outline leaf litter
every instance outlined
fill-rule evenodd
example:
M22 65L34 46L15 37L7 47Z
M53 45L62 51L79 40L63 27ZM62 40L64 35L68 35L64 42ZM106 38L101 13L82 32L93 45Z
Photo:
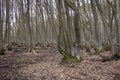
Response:
M103 62L101 61L101 57L98 55L91 55L83 50L81 54L84 60L80 63L63 64L61 64L61 60L62 56L57 50L57 48L50 48L50 47L46 49L39 48L36 50L35 51L36 53L31 54L23 51L18 53L14 51L8 51L5 56L1 55L0 56L0 80L120 80L120 60L115 61L115 60ZM105 52L103 53L100 54L108 54L109 56L109 52Z

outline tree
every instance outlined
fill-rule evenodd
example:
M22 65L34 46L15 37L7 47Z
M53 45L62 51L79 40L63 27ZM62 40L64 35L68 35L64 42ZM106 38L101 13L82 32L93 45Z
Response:
M6 25L5 36L4 40L6 44L8 44L10 39L10 1L8 1L6 0Z
M97 10L96 9L94 0L89 0L91 1L91 5L93 14L94 22L95 34L97 40L98 46L98 50L97 51L101 51L102 47L102 43L100 39L100 32L99 34L100 31L98 21L98 17ZM98 53L99 52L97 52L97 53Z
M111 38L110 34L108 30L108 26L107 19L101 5L100 6L100 1L99 0L97 1L95 0L96 5L100 13L102 21L103 21L103 23L107 36L109 42L111 47L112 54L114 55L115 53L115 51L112 39Z
M68 6L74 11L74 23L75 35L76 39L74 40L76 40L74 44L75 46L75 53L74 53L77 58L80 59L80 42L81 38L80 40L80 34L79 21L80 19L78 7L75 5L75 2L73 2L70 0L65 0L65 2L67 5Z
M27 20L29 21L27 21L29 32L30 44L29 48L29 52L32 52L34 46L33 45L33 37L32 34L33 36L31 26L30 22L31 24L30 19L30 11L29 13L30 9L30 0L27 0Z
M2 13L3 15L2 10L2 5L1 7L2 3L2 0L0 0L0 50L2 48L3 44L3 22Z

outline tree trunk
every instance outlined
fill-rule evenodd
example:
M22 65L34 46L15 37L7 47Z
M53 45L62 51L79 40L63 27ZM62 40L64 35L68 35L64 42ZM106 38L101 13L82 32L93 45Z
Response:
M32 31L30 23L30 10L29 12L30 8L30 0L27 0L27 17L28 23L27 21L28 26L27 24L29 30L29 34L30 42L28 53L29 51L31 53L33 49L34 45L33 47L33 42Z
M6 1L6 24L5 35L4 40L6 45L6 42L8 44L9 43L10 35L10 19L9 21L10 15L9 16L10 11L10 7L9 3L11 3L7 0Z
M80 59L80 39L81 41L80 35L79 22L80 21L79 10L77 6L74 4L76 3L70 0L65 0L65 1L68 7L69 6L74 12L74 24L75 34L76 40L74 46L75 44L75 54L78 59Z
M105 30L105 31L107 35L108 40L110 44L112 53L114 56L115 52L115 51L112 39L111 38L110 33L108 29L108 26L107 19L100 4L99 1L100 0L95 0L96 5L100 13L103 23Z
M0 0L0 50L3 46L3 24L2 11L2 7L1 9L2 5L1 7L2 3Z
M89 0L91 1L91 5L93 14L94 22L95 34L97 40L98 46L97 44L99 52L102 48L102 43L100 39L100 34L99 36L100 32L99 34L100 30L99 28L98 19L97 10L96 9L94 0Z

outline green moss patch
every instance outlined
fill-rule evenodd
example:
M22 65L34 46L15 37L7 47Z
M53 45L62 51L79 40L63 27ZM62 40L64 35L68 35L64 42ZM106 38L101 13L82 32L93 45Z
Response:
M97 46L98 45L93 45L93 49L95 50L95 54L98 55L99 55L101 51L100 52Z
M63 56L62 59L62 63L77 63L82 61L83 59L81 56L79 60L76 56L74 56L63 49L61 47L60 51L61 49L60 53L61 51Z
M108 51L112 48L107 44L105 44L104 46L103 44L103 48L102 51Z

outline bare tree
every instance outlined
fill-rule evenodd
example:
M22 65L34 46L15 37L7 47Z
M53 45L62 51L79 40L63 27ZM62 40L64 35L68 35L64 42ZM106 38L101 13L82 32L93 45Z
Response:
M98 48L99 52L102 48L102 43L100 39L100 32L99 34L100 31L98 21L98 17L97 10L96 9L94 0L89 0L91 1L91 5L93 14L94 22L95 34L97 40L98 46Z
M31 24L30 19L30 0L27 0L27 17L28 23L27 21L28 25L29 33L30 41L29 52L32 52L34 46L33 45L33 38L32 34L33 36L32 31L31 25L30 22Z
M2 0L0 0L0 50L3 45L3 20L2 13L3 15L2 10Z

